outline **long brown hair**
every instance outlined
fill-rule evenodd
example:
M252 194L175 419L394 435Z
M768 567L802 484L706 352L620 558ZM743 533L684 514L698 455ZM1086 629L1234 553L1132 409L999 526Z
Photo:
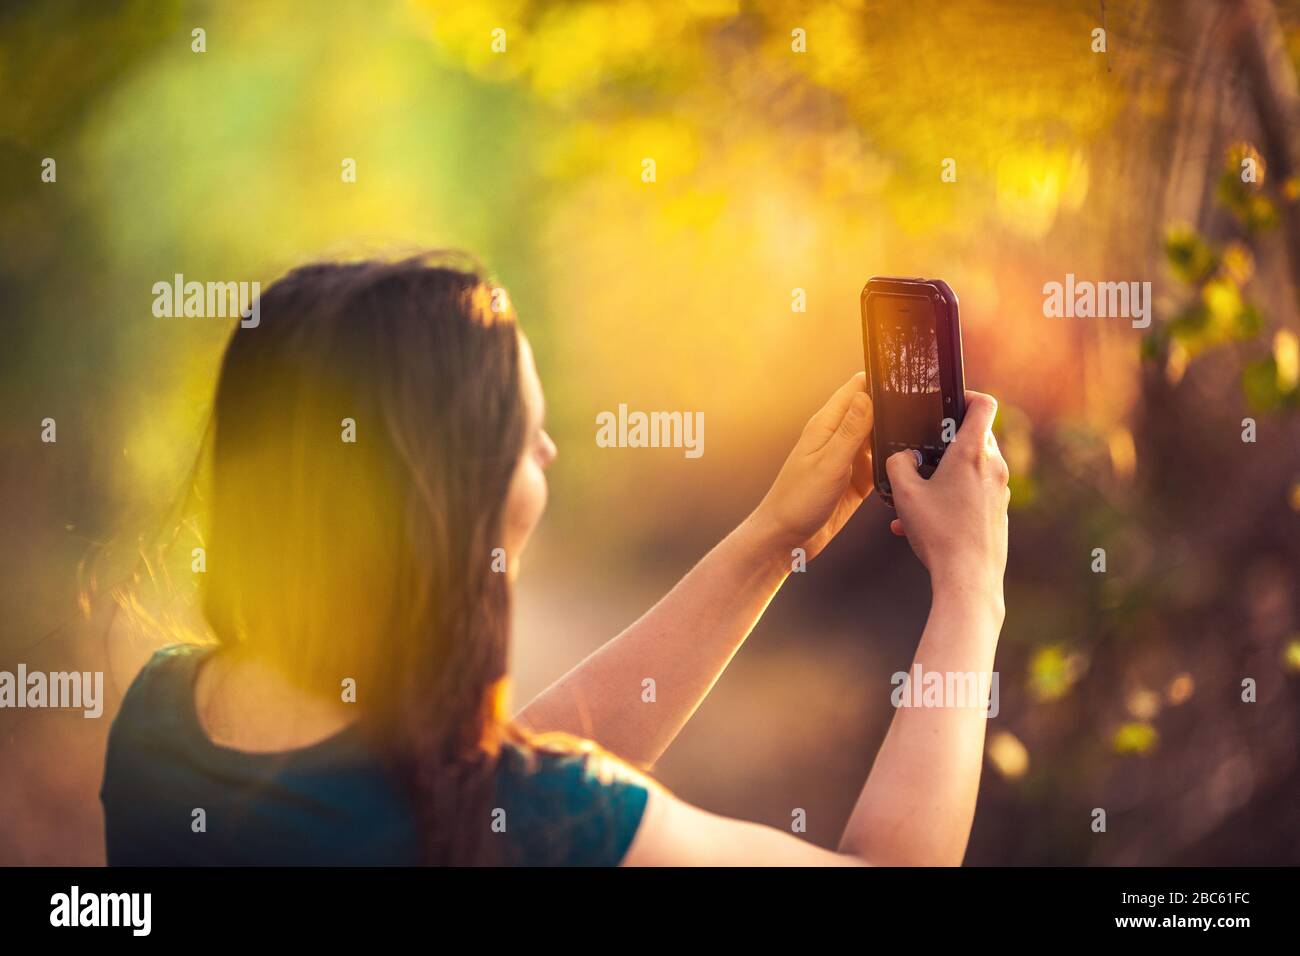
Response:
M518 335L514 313L472 261L445 256L313 265L286 274L261 295L259 324L234 331L222 361L213 421L205 615L222 644L245 644L309 691L336 695L352 680L363 721L413 791L427 862L457 864L493 861L495 842L489 839L493 772L501 743L522 738L502 713L510 627L510 590L506 575L493 568L509 483L527 436Z

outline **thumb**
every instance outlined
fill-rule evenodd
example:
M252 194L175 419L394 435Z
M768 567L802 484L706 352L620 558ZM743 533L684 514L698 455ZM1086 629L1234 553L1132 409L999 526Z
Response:
M910 489L924 483L924 479L920 476L917 455L913 450L907 449L891 455L886 461L886 469L891 486L896 496L899 489Z
M832 463L837 469L850 467L870 433L873 419L870 400L863 392L854 395L833 435L827 443L826 448Z

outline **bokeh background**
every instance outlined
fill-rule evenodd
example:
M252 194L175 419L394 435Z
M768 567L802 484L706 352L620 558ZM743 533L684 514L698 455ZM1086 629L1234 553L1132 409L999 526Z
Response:
M1297 396L1300 277L1300 2L1249 0L1065 2L537 2L289 2L45 2L0 11L1 600L0 669L108 669L113 703L150 640L111 625L105 608L126 599L165 628L191 626L192 581L150 558L185 494L229 321L153 317L151 285L172 278L263 281L309 259L425 246L473 250L509 290L537 353L560 455L552 471L552 505L524 568L517 618L516 695L520 703L641 613L757 502L809 413L862 362L856 297L870 274L941 276L961 297L968 383L1000 397L999 438L1014 475L1001 684L968 862L986 864L1300 863L1300 421ZM928 608L927 577L874 498L805 574L793 576L727 674L656 770L667 786L707 809L789 827L793 808L806 809L810 839L833 846L889 721L889 674L907 667ZM100 863L104 857L97 793L107 721L51 712L0 712L0 863ZM1144 332L1119 319L1045 319L1042 286L1065 278L1153 282L1156 321ZM706 454L596 447L594 415L618 407L704 411ZM57 444L39 441L43 418L57 420ZM1090 830L1095 807L1108 811L1107 833ZM1242 159L1255 161L1258 182L1241 182ZM1242 442L1243 418L1257 421L1257 442ZM1107 572L1093 573L1093 548L1106 549ZM56 159L57 182L41 181L44 158ZM356 183L341 181L343 159L356 159Z

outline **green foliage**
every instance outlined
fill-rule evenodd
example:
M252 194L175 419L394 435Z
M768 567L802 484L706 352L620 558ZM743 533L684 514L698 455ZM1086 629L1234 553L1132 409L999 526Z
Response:
M1262 156L1249 144L1239 143L1229 149L1227 163L1217 183L1216 196L1250 235L1270 228L1278 224L1278 212L1274 204L1261 190L1266 174L1266 167Z
M1181 301L1167 320L1152 327L1141 343L1141 358L1153 362L1183 361L1233 343L1261 342L1267 323L1259 307L1249 300L1246 290L1254 271L1254 258L1247 243L1257 234L1278 224L1277 208L1261 191L1266 169L1262 158L1250 144L1240 143L1230 148L1216 188L1215 198L1231 215L1241 234L1217 243L1186 224L1171 224L1166 231L1162 245L1165 264L1184 289ZM1241 389L1253 407L1272 410L1290 404L1289 393L1273 359L1259 359L1244 366Z
M1247 363L1242 372L1241 381L1242 389L1251 408L1263 412L1300 408L1300 387L1293 382L1287 383L1288 375L1275 355L1270 356Z
M1165 257L1172 272L1181 281L1190 285L1197 285L1209 277L1218 267L1218 258L1212 248L1192 227L1180 224L1171 226L1166 233L1163 245Z

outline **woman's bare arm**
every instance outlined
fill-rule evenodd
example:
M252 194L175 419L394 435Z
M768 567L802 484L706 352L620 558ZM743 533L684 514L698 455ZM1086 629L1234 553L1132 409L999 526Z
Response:
M654 764L702 702L763 613L789 571L789 563L771 559L772 548L753 519L743 523L703 558L670 592L634 624L593 653L535 699L518 716L523 724L539 731L561 730L592 740L630 763L647 768ZM652 700L644 682L653 680Z
M841 840L840 849L878 865L958 865L962 862L973 819L983 757L986 715L982 702L944 700L940 706L898 708ZM999 598L942 589L934 594L929 619L916 654L912 673L918 665L923 673L989 676L1002 620Z
M839 853L821 849L780 830L716 816L691 806L653 784L640 829L623 862L627 865L825 865L860 862L882 865L959 865L963 858L974 812L982 761L986 717L982 700L940 700L937 706L899 707L843 834ZM989 676L1004 613L1002 585L1006 554L1007 469L989 430L997 407L990 397L968 392L969 410L959 436L930 481L920 478L910 452L892 456L887 465L900 517L893 530L905 535L931 574L933 595L931 612L913 663L927 673L964 675Z
M778 829L708 813L651 784L647 810L623 865L846 865L856 863L888 866L959 865L963 859L973 817L982 761L985 715L975 707L899 708L842 836L838 853L827 850ZM1001 616L994 598L951 593L935 595L930 618L914 661L927 671L990 671Z
M651 767L702 702L762 614L790 570L798 546L810 561L846 522L871 489L870 435L871 411L862 373L848 380L810 420L767 496L755 512L706 556L650 611L539 695L518 716L521 723L538 731L562 731L591 739L632 764ZM654 681L654 702L645 691L647 678Z

